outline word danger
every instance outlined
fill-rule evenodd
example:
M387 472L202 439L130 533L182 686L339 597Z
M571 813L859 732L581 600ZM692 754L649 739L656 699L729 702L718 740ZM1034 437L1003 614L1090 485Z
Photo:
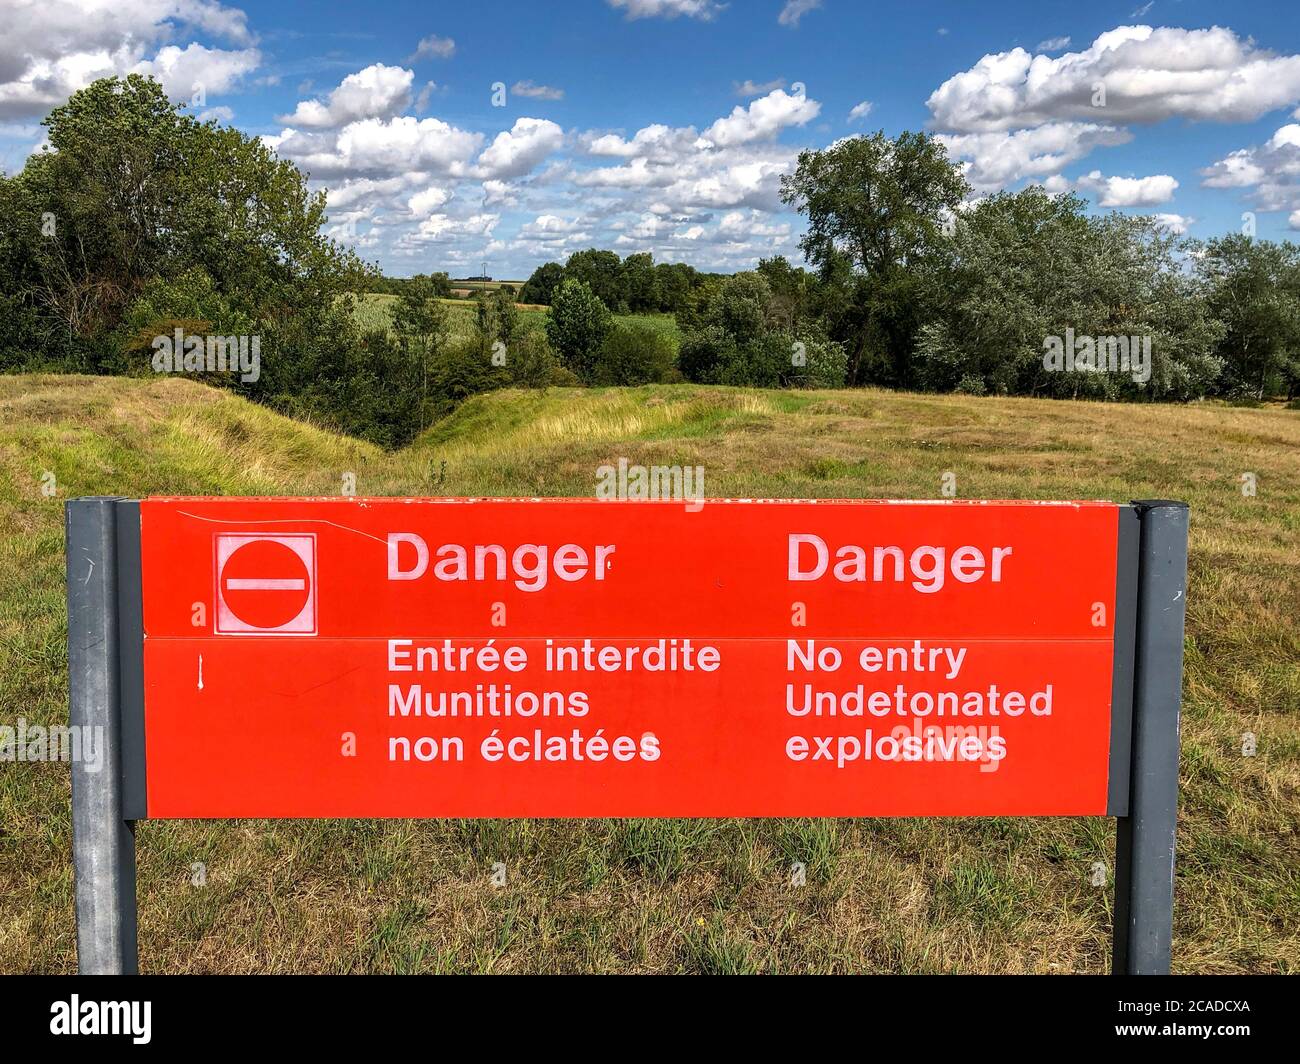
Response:
M433 560L432 575L437 580L451 582L513 580L516 587L525 592L539 592L547 586L551 574L565 582L575 582L588 578L603 581L616 547L612 545L596 546L591 550L575 544L565 544L553 550L546 545L522 544L511 551L499 544L481 544L469 547L458 544L442 544L432 551L423 537L412 533L389 533L388 538L388 581L413 581L425 577Z
M926 595L941 591L949 574L960 583L971 584L987 579L994 583L1002 582L1003 562L1014 553L1012 547L993 547L989 553L974 546L961 546L949 553L945 547L918 546L908 554L900 546L877 546L871 549L851 543L834 549L835 565L831 566L832 551L824 539L816 535L791 533L788 538L788 579L793 582L820 580L830 570L835 580L846 583L861 582L902 582L910 575L913 588Z

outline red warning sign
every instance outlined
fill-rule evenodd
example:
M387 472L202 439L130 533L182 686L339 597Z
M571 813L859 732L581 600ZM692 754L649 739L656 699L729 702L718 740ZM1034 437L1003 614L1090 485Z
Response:
M1107 812L1116 669L1121 507L1100 503L600 502L594 500L156 499L141 502L147 812L153 817L1087 815Z

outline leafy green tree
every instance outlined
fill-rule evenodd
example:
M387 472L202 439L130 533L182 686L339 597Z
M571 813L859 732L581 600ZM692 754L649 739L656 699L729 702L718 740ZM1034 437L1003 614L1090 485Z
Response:
M782 367L782 385L807 388L836 389L844 387L847 373L847 355L841 345L816 334L804 333L797 339L791 339L795 354L790 371Z
M121 363L110 368L115 372L133 374L149 372L154 351L153 342L159 336L172 336L177 329L190 336L251 336L257 331L255 323L250 316L233 308L204 270L195 267L173 278L153 278L145 284L138 298L125 313L113 347L120 355ZM233 381L229 384L239 391L241 382Z
M32 202L30 190L24 182L0 174L0 372L45 368L52 363L76 367L87 361L75 347L78 340L64 328L60 329L53 316L43 313L35 294L40 280L34 249L44 221Z
M920 323L919 266L933 253L942 238L945 224L971 190L939 141L924 133L904 132L893 140L881 133L845 139L824 150L800 152L795 173L782 178L782 199L808 217L808 227L800 248L826 279L839 276L841 298L853 300L853 311L836 322L844 332L831 338L845 341L850 349L849 383L875 382L903 386L911 383L910 355Z
M1225 368L1220 388L1225 395L1261 400L1282 392L1292 399L1300 390L1300 248L1290 242L1276 243L1233 234L1200 245L1195 267L1211 314L1223 322L1224 332L1215 349Z
M705 317L706 324L719 326L728 332L742 345L761 337L772 323L770 312L772 293L765 279L759 273L748 272L735 275L724 283L708 306Z
M658 309L664 312L675 313L682 308L692 291L698 284L698 274L694 268L684 263L660 263L654 267L655 273L655 287L658 298Z
M82 90L46 117L48 147L30 158L15 179L27 217L18 219L23 244L25 295L69 336L100 336L117 325L124 310L149 278L158 275L176 250L177 232L171 224L180 198L181 170L186 154L187 126L155 82L132 74L125 82L106 78ZM98 364L78 368L98 369Z
M519 302L528 305L550 305L555 291L565 278L564 267L558 263L550 262L538 267L528 279L520 293Z
M489 352L497 341L509 346L519 330L518 314L512 291L503 288L490 292L480 292L476 294L476 329L483 343L485 351Z
M338 357L331 375L314 377L297 395L286 397L277 404L291 415L315 419L338 431L366 439L385 448L394 449L407 445L427 422L422 385L426 370L401 343L385 330L374 330L359 336L349 336L346 343L330 349Z
M736 361L738 346L734 338L723 329L716 326L707 326L688 331L683 335L678 356L680 369L686 379L698 383L717 383L722 366Z
M405 284L392 312L392 329L405 343L426 352L435 352L447 338L449 330L448 310L442 301L436 281L427 275L416 275Z
M817 278L802 268L795 268L782 256L759 260L756 271L766 282L771 293L768 303L771 318L782 327L792 332L800 328L811 316L812 296L816 289Z
M811 325L797 333L781 320L780 304L762 273L750 272L736 275L707 290L709 294L700 309L690 316L677 360L686 379L703 383L773 387L840 387L844 384L847 362L843 347L819 334Z
M506 366L498 366L484 356L481 341L477 336L464 336L451 341L441 353L435 365L433 381L433 392L436 412L441 415L448 413L457 405L473 395L509 386L513 382Z
M1086 202L1073 194L1052 196L1036 185L1020 192L993 195L959 217L952 238L928 265L926 291L930 321L921 331L917 352L917 384L927 389L978 394L1020 394L1075 398L1192 398L1212 389L1220 364L1211 351L1219 331L1178 260L1178 242L1150 218L1088 215ZM1137 338L1151 348L1151 379L1139 385L1132 372L1061 372L1044 365L1044 354L1053 338L1063 344L1070 338Z
M612 325L612 317L607 307L585 282L567 279L556 291L545 325L546 334L551 347L577 376L584 381L591 381L596 365L598 353Z
M564 267L564 278L582 282L588 285L593 292L613 313L627 313L627 300L622 269L619 257L615 252L593 248L572 254Z
M432 374L446 346L450 330L447 307L441 302L437 281L426 275L416 275L403 286L392 314L392 330L397 337L404 356L418 371L421 412L421 427L426 427L430 419L430 383Z
M253 316L265 337L317 333L328 326L339 298L360 285L368 272L358 259L320 234L325 217L325 194L308 192L305 175L275 155L260 139L179 113L156 81L135 75L102 79L78 92L45 119L49 149L36 154L6 186L5 198L19 213L4 225L4 256L19 304L36 312L61 339L52 352L83 359L68 368L108 370L116 363L116 352L106 341L148 282L201 267L233 310ZM297 346L259 388L296 387L305 353ZM279 357L263 343L264 359Z
M657 278L652 254L632 254L623 261L621 284L628 312L635 314L654 312L658 309L660 301L657 284Z

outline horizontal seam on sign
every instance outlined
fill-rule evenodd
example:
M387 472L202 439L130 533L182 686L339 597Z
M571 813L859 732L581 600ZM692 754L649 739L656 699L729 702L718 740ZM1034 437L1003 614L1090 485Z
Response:
M1111 645L1114 641L1112 636L1096 638L1066 637L985 637L981 638L897 636L713 636L705 634L636 636L632 635L490 635L448 635L444 633L427 633L403 632L395 635L314 636L316 642L386 642L392 639L427 638L462 640L487 638L499 642L598 639L610 641L652 641L678 639L708 639L719 642L785 643L789 640L815 639L825 642L884 642L888 641L907 642L918 640L923 643L1042 644ZM150 635L146 632L147 637L156 641L181 642L226 641L227 636L210 634L194 636ZM269 633L267 638L279 638L275 633Z

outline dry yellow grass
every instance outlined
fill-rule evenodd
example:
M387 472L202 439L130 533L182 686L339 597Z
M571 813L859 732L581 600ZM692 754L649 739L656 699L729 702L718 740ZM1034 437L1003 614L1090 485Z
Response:
M390 456L189 382L49 377L0 377L0 722L66 720L61 501L78 494L333 494L351 471L362 494L591 495L598 465L614 460L703 465L710 496L935 498L950 471L963 498L1184 498L1194 507L1173 967L1184 972L1296 972L1300 960L1300 411L1213 406L1130 406L854 392L774 393L685 386L487 395L471 402L404 451ZM1089 885L1093 861L1112 863L1113 823L1101 820L971 820L492 822L157 822L139 826L141 958L145 971L1104 971L1108 963L1111 891ZM74 966L67 766L0 764L0 970L65 972ZM788 885L793 860L807 864L808 886ZM207 865L207 887L189 885L193 862ZM491 886L490 867L506 862L507 886ZM56 474L57 498L40 493L44 472ZM1257 496L1242 495L1241 474L1257 476ZM1244 732L1258 736L1258 754L1242 756Z

